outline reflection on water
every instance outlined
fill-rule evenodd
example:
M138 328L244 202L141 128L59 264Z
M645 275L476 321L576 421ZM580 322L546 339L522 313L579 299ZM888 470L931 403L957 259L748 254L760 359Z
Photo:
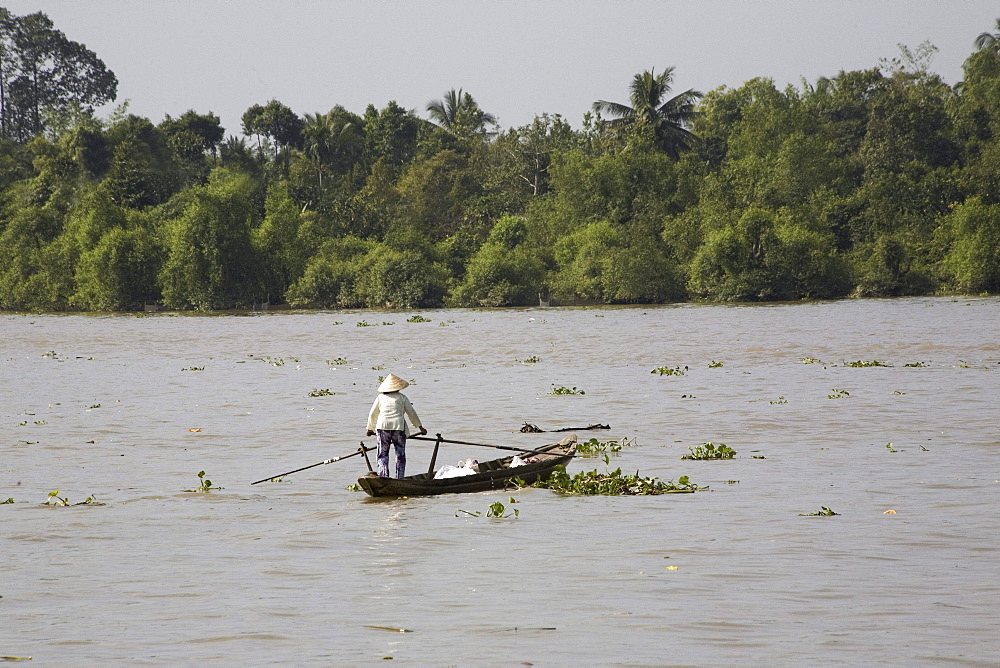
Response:
M191 663L345 665L391 657L412 663L501 664L990 664L1000 660L1000 568L995 516L1000 494L1000 421L995 407L1000 381L1000 299L922 298L763 306L702 306L425 312L430 323L406 323L412 313L270 313L253 317L0 315L0 493L4 548L0 566L1 655L34 656L33 665ZM408 392L430 431L457 440L538 446L553 435L518 433L524 421L547 429L601 423L613 426L600 439L636 439L610 465L669 479L685 475L712 491L647 498L563 498L544 490L374 501L346 489L365 468L358 457L251 487L248 482L357 450L378 377L391 371L414 383ZM740 453L730 462L681 461L691 445L723 441ZM512 496L518 499L519 518L494 520L466 515ZM54 489L75 504L94 494L105 506L45 507L45 497ZM410 442L410 473L426 467L430 444ZM192 494L201 470L222 490ZM484 455L453 445L438 461ZM650 373L660 366L689 367L682 377ZM605 466L596 458L575 461L570 471ZM852 368L845 362L874 360L893 366ZM558 386L583 388L585 395L552 395ZM801 516L830 507L837 517ZM359 321L395 323L357 328Z

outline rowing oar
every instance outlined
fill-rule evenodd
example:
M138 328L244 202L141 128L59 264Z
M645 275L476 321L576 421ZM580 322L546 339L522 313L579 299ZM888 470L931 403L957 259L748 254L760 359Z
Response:
M271 480L302 471L319 466L328 464L371 451L377 449L374 447L366 448L363 441L357 451L347 455L336 457L303 467L290 471L265 478L251 483L252 485ZM367 461L367 454L365 454L366 459Z
M511 451L528 454L539 455L553 455L551 451L529 449L506 446L452 440L441 438L439 434L438 437L434 438L422 436L410 436L408 440L420 440L444 443L466 445L491 448ZM573 456L571 455L559 455L562 456Z

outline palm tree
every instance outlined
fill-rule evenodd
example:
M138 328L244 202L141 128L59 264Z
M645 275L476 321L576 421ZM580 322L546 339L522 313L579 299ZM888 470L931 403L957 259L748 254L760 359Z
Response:
M656 76L653 70L635 75L630 88L630 105L600 100L594 103L593 110L600 115L614 117L604 123L613 130L626 130L640 125L650 128L664 151L676 160L679 156L680 151L691 148L697 138L686 128L700 112L694 111L695 104L703 97L702 93L691 89L664 101L671 89L674 67L669 67Z
M996 56L1000 57L1000 18L997 18L995 27L998 32L994 34L987 32L982 33L975 39L975 46L978 51L989 49L993 51Z
M444 99L430 102L427 106L427 110L433 122L450 133L465 136L487 133L487 126L495 125L497 121L494 115L482 111L471 95L461 89L451 89L445 94Z
M336 171L348 170L360 153L360 142L362 131L360 119L353 119L350 113L338 105L326 113L306 114L304 127L302 132L304 153L313 163L316 168L320 187L322 187L324 168L328 167Z

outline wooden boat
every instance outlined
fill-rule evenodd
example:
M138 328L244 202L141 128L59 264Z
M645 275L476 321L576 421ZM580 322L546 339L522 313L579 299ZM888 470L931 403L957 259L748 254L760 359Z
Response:
M575 434L569 434L559 442L518 453L522 459L532 458L538 460L510 468L512 456L478 463L478 473L457 477L436 479L431 471L398 479L380 476L376 473L370 472L357 480L365 492L374 497L390 497L435 495L439 494L479 492L506 488L511 480L519 479L528 484L547 478L558 465L567 465L575 453L577 439Z

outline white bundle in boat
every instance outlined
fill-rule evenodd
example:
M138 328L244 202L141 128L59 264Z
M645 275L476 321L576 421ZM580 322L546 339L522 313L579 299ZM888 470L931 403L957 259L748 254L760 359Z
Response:
M434 479L439 479L459 477L471 475L478 473L477 467L479 463L473 459L461 461L458 466L447 465L435 472Z

